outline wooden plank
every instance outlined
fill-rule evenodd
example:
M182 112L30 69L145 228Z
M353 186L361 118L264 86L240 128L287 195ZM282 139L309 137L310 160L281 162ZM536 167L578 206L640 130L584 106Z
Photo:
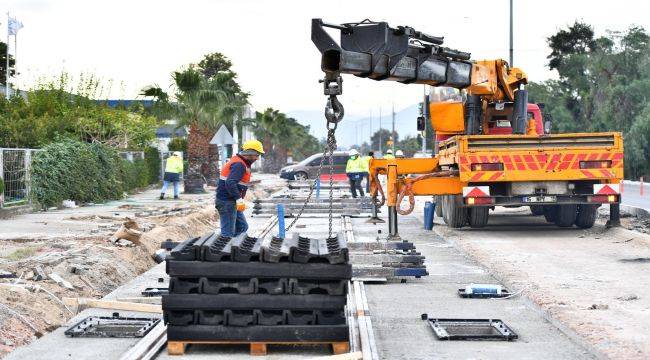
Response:
M162 313L161 305L147 304L107 300L102 300L87 298L70 298L64 297L63 302L68 306L78 307L78 311L82 308L95 308L130 311L155 313Z
M265 356L267 353L267 344L263 343L251 343L250 346L250 354L253 356Z
M350 347L349 342L336 342L331 344L332 348L333 354L337 355L347 353L349 353L350 349Z
M175 341L168 341L167 344L168 355L184 355L185 351L185 347L187 343Z

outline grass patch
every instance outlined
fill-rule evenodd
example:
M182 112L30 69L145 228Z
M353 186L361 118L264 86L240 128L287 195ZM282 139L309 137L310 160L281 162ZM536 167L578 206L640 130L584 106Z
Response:
M37 249L36 247L24 247L26 248L21 248L16 250L7 256L6 255L6 259L13 261L17 261L26 258L33 256L36 253Z

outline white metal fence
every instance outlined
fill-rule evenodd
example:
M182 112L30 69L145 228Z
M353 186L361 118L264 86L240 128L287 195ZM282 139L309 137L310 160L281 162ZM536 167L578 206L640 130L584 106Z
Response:
M30 172L32 157L33 153L38 150L30 149L4 148L0 148L0 177L4 184L4 188L0 196L0 207L25 204L30 202Z

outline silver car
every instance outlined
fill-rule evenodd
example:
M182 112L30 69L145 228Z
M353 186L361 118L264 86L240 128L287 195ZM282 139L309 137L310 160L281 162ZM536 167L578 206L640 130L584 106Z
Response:
M321 153L316 154L312 155L296 164L291 165L284 167L280 170L280 177L289 180L298 180L315 179L323 154ZM348 157L348 153L345 151L335 151L333 154L333 174L345 174ZM328 160L326 159L323 164L322 175L328 174L329 170L328 166L329 164Z

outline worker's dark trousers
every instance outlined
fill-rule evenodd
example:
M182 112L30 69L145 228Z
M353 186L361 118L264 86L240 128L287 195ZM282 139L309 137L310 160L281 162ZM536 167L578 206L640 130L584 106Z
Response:
M232 200L222 200L217 198L215 202L215 206L220 216L221 236L228 237L233 237L245 232L248 230L248 225L244 213L236 210L236 201Z
M349 179L350 187L352 195L353 198L357 198L357 190L359 191L359 195L364 198L364 192L361 184L362 182L363 176L359 175L353 175L349 177Z

